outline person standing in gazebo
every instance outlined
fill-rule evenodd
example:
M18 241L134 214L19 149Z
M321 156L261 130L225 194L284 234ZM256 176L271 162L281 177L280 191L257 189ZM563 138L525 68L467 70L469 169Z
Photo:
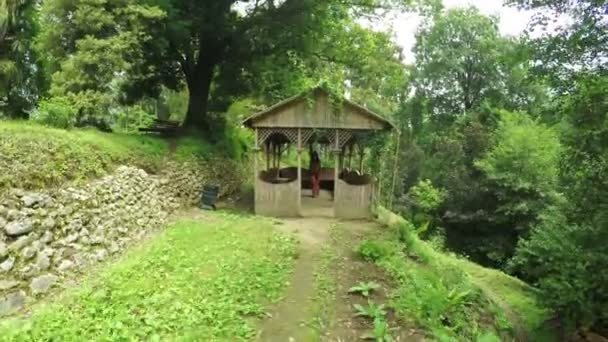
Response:
M319 156L317 151L312 151L310 161L311 184L312 186L312 197L318 197L320 190L320 178L321 164Z

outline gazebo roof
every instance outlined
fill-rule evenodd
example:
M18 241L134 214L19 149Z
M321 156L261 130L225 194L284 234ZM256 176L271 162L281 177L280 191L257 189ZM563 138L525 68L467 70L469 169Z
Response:
M336 111L329 100L329 93L320 87L312 89L308 94L313 94L313 103L309 103L306 94L297 95L286 99L273 105L267 109L250 116L243 122L245 126L252 128L258 127L269 128L273 127L290 128L339 129L364 130L377 130L392 129L395 127L391 122L370 110L345 98L341 109Z

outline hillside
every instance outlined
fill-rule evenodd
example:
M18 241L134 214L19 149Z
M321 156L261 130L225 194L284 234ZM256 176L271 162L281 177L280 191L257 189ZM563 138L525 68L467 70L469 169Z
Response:
M522 281L496 270L483 267L453 254L438 251L426 242L418 238L414 226L399 216L383 208L378 208L378 219L389 228L390 232L381 239L377 248L380 252L375 262L397 280L396 294L393 303L396 309L431 331L440 340L453 337L455 332L462 338L464 333L468 340L483 337L483 330L509 340L509 336L518 340L549 341L554 340L553 334L543 327L544 321L551 318L551 313L539 303L539 295L537 291Z
M92 179L111 173L117 166L128 165L141 168L153 174L165 172L168 165L179 163L205 163L206 161L236 159L237 156L231 155L224 146L214 146L202 139L187 137L164 139L153 136L131 134L105 133L95 129L78 129L66 130L47 127L29 122L0 121L0 191L11 188L36 189L57 187L67 182L82 184ZM204 170L220 176L227 172L218 168L224 165L228 171L234 164L217 162L215 167ZM235 190L233 185L230 190Z

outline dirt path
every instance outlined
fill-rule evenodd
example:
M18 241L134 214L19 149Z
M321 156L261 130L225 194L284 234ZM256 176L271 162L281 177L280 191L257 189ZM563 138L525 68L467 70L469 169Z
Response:
M313 313L310 304L311 298L315 295L314 278L323 245L328 241L330 226L333 220L326 218L304 218L300 219L288 219L279 221L278 229L296 237L300 243L298 257L292 277L284 299L274 307L269 316L262 324L258 336L258 341L307 341L314 340L314 330L309 327L308 323Z
M368 221L341 221L324 217L277 220L278 229L299 239L299 255L285 297L271 308L267 318L261 321L257 341L283 342L318 341L356 341L371 333L372 323L368 318L356 317L353 308L353 304L367 305L367 299L359 295L350 294L349 289L361 282L373 281L381 286L369 299L379 304L388 302L387 290L392 287L385 274L373 264L359 259L354 251L362 240L376 237L382 232L378 224ZM424 341L424 336L410 327L408 323L399 321L389 309L387 318L394 341Z

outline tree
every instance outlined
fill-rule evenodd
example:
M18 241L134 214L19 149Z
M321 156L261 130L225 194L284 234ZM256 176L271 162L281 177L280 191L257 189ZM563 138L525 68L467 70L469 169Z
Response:
M533 30L544 29L550 21L561 16L567 16L573 19L533 40L535 50L534 58L539 61L536 68L537 74L548 79L554 93L558 95L555 99L553 121L559 124L560 136L564 149L560 163L560 182L566 201L555 205L542 214L542 220L534 229L529 239L520 240L512 269L525 279L539 286L547 303L565 320L569 328L591 328L608 334L608 319L605 308L608 304L605 270L608 264L608 255L604 242L608 236L608 183L605 176L608 171L608 136L607 123L608 103L606 99L608 88L608 49L608 17L605 1L515 0L510 2L526 9L541 10L531 25Z
M539 10L531 23L531 30L543 30L539 38L533 40L536 52L534 58L538 60L536 68L542 75L546 75L551 78L555 87L559 90L570 91L573 77L580 73L596 73L606 75L608 62L608 14L605 1L587 0L572 1L562 0L509 0L508 3L529 10ZM551 30L546 30L547 25L560 19L566 17L572 19Z
M174 59L180 65L190 94L188 111L185 122L186 126L208 129L207 115L213 82L216 81L218 88L226 87L226 76L231 76L229 80L232 86L250 71L246 67L258 63L262 60L280 61L282 65L299 66L303 60L317 59L317 61L337 61L338 57L333 52L330 46L348 43L343 39L354 15L360 12L371 12L379 7L399 4L400 1L365 0L331 1L312 0L260 1L243 1L229 0L201 3L183 0L172 0L164 3L163 7L168 13L168 23L165 35ZM356 49L356 44L349 47Z
M499 124L494 137L495 142L492 148L481 158L475 162L475 166L484 172L485 176L498 200L498 206L496 210L518 235L525 237L532 224L536 223L537 216L549 205L553 203L553 199L557 196L559 168L559 160L561 152L561 146L557 135L555 131L541 124L536 123L525 114L502 111L500 117Z
M161 63L164 59L158 55L165 52L164 41L155 39L157 29L166 15L160 8L145 2L125 0L109 0L105 1L87 0L70 1L46 0L41 9L41 34L37 37L36 46L42 58L46 76L50 83L49 92L50 100L66 106L64 113L73 118L66 120L78 124L90 123L108 125L108 117L114 105L120 103L131 103L146 95L157 96L160 92L162 83L176 82L175 74L169 65Z
M32 48L32 39L38 29L35 7L37 2L33 0L0 0L0 116L5 115L12 117L27 117L27 113L34 105L37 99L40 86L39 67L36 63L36 56Z
M453 116L470 110L480 105L487 96L501 88L501 75L506 73L498 63L505 42L500 36L497 25L497 18L481 15L476 8L471 7L462 9L452 9L439 14L423 25L416 36L415 54L417 71L414 77L415 85L431 103L431 114L441 120L453 121Z
M87 117L90 108L108 108L108 102L116 101L118 94L127 93L122 102L131 102L145 95L158 95L161 84L175 90L185 83L189 93L189 103L184 126L210 132L211 119L207 115L208 111L221 112L238 96L263 90L273 98L316 84L324 77L340 85L375 58L375 65L390 65L401 76L398 52L387 35L364 29L353 20L358 13L376 11L378 7L400 4L403 0L331 0L241 1L231 0L204 2L180 0L149 0L144 2L128 0L80 0L71 2L46 0L42 9L43 33L38 40L39 51L46 51L46 69L52 80L50 92L52 96L68 96L73 104L83 95L93 100L84 107L80 106L78 115ZM375 86L380 88L385 81L377 81Z

